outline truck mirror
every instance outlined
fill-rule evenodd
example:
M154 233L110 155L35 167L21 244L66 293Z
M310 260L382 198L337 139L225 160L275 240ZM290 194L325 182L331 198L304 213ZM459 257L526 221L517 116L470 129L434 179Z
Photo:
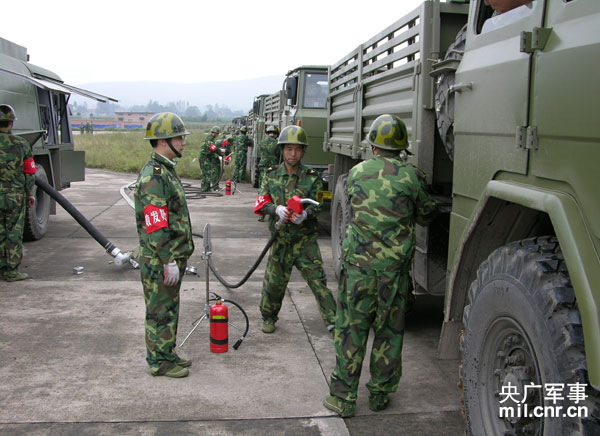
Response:
M291 105L296 105L297 101L297 86L298 78L296 77L289 77L286 79L285 86L285 90L287 99L291 100Z

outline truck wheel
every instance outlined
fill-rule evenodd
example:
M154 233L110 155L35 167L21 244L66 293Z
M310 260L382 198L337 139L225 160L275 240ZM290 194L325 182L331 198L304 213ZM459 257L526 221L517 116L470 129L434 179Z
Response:
M51 200L48 194L42 190L38 189L36 184L34 188L34 195L36 199L35 207L27 208L24 229L24 240L29 241L39 240L43 238L47 231L49 220ZM37 167L36 176L48 183L48 180L44 169L41 165Z
M443 73L438 77L435 100L436 116L438 131L450 160L453 160L454 138L453 130L454 114L454 93L449 94L449 89L455 82L455 71ZM458 33L454 43L449 46L445 56L443 60L452 59L462 60L465 46L467 25L465 25Z
M587 399L576 404L567 399L569 389L567 384L588 382L581 320L575 296L559 245L555 237L539 237L511 243L496 250L480 265L477 276L469 291L469 304L465 307L463 321L465 330L461 339L462 362L460 376L464 391L463 406L467 421L467 434L475 436L492 435L547 435L598 434L600 424L598 418L600 399L597 392L590 386L586 387ZM547 386L553 383L563 386L563 398L557 405L564 406L559 419L543 412L541 417L530 417L535 407L553 405L548 401L544 401ZM569 418L562 415L569 406L587 406L589 418ZM528 394L523 404L524 385L541 386L527 389ZM500 418L500 407L510 408L513 412L504 411L506 417ZM505 393L516 390L513 402Z
M331 235L332 251L333 265L336 278L340 280L342 265L342 253L341 248L346 229L350 221L350 205L346 193L346 186L348 174L344 174L338 177L335 189L331 212L332 220L332 228Z

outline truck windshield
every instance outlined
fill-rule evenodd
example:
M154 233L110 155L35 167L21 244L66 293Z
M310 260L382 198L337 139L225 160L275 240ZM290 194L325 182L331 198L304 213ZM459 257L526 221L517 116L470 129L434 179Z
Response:
M318 108L322 109L326 107L328 88L328 80L327 73L319 73L305 72L303 107L308 108Z

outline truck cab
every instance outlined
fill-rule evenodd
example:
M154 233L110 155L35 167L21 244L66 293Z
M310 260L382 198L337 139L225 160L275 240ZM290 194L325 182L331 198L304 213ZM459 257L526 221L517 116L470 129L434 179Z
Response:
M65 84L58 75L46 69L30 63L26 48L0 37L0 103L11 105L18 116L13 128L13 134L21 136L30 143L37 168L36 176L47 182L57 190L68 188L71 182L85 180L85 152L74 150L68 105L70 95L74 93L103 102L118 100ZM40 190L36 190L36 206L27 210L24 236L27 241L41 239L47 231L50 214L56 213L55 203L47 194Z
M306 65L288 71L282 89L272 94L256 96L253 110L255 119L264 119L263 129L267 126L272 125L276 126L281 130L290 125L299 125L306 131L309 146L302 160L303 164L318 171L326 184L328 180L328 164L333 163L333 156L323 151L322 146L323 136L326 129L327 110L328 66L316 66ZM258 162L260 154L260 142L264 135L264 131L254 130L253 138L255 146L252 152L252 157L249 161L253 185L258 188Z

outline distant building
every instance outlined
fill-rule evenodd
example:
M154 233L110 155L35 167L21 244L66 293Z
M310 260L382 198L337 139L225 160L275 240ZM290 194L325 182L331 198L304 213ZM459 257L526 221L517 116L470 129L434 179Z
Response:
M121 129L138 129L145 128L149 119L156 113L152 112L115 111L115 119L85 119L71 118L71 125L72 129L78 129L83 123L84 125L88 122L92 122L94 130L101 130L106 128Z
M152 112L124 112L115 111L115 115L117 123L123 123L123 128L136 128L134 127L129 127L129 125L137 125L138 128L145 127L150 118L156 113ZM127 127L124 126L127 125Z

